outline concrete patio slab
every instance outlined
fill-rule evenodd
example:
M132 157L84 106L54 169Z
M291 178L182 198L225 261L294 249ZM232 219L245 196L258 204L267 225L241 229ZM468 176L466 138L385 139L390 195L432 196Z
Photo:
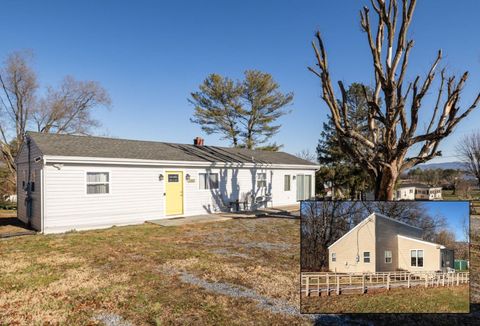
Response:
M150 220L146 222L162 226L179 226L189 224L196 224L203 223L216 222L230 220L231 217L220 215L222 214L203 214L205 215L200 215L184 217L165 219Z
M299 218L299 204L294 205L264 208L254 211L227 212L212 214L206 214L184 217L160 219L147 221L147 222L162 226L179 226L189 224L195 224L224 221L232 219L249 218L271 217L290 218Z

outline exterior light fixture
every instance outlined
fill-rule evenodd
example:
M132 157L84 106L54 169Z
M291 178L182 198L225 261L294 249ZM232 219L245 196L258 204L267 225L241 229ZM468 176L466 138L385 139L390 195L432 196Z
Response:
M163 181L164 179L164 175L163 174L159 174L159 181Z
M186 174L185 179L186 177L186 181L189 181L191 177L190 174Z
M296 178L295 174L294 176L293 174L292 179L295 180Z

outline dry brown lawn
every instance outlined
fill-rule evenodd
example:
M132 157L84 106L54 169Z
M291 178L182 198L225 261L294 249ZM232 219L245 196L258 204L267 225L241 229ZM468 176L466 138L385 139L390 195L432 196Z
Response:
M290 219L261 218L232 220L223 222L175 227L162 227L150 224L56 235L39 235L0 239L0 325L65 324L72 325L119 324L152 325L183 325L187 324L206 325L287 325L312 324L313 316L299 314L299 221ZM425 325L470 322L477 319L479 315L364 315L324 315L316 318L321 325L335 325L353 322L358 325L405 323L418 322ZM478 272L479 251L472 250L472 279Z
M0 324L100 324L113 319L138 325L155 324L235 324L239 325L268 324L309 324L311 319L299 315L298 267L299 257L299 220L265 218L261 219L247 219L177 227L164 227L148 224L58 235L37 235L0 240Z

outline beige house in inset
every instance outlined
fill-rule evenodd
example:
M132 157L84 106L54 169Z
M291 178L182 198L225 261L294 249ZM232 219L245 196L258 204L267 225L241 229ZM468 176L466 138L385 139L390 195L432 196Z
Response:
M422 240L422 229L377 213L373 213L359 223L343 236L328 247L329 257L329 269L334 272L343 273L384 272L403 270L410 271L441 271L454 266L453 250L449 250L442 245Z

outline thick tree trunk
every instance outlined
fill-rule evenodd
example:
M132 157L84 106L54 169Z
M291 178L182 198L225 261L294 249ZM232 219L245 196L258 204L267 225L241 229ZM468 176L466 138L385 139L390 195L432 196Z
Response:
M399 176L398 171L390 169L383 169L377 176L375 179L375 200L393 200L394 198L395 184Z

